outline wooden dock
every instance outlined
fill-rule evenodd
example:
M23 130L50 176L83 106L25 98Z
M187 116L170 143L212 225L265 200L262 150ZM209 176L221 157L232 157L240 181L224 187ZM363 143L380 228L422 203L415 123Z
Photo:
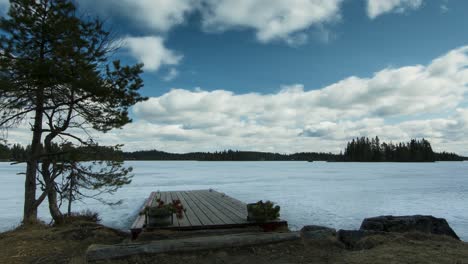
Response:
M189 191L152 192L144 204L142 210L147 206L152 206L158 198L168 204L174 200L179 199L185 209L183 217L177 218L174 214L172 226L160 227L157 229L184 230L221 229L237 228L251 226L273 225L276 226L287 226L287 221L277 220L265 223L261 223L252 222L247 220L247 205L240 201L224 194L213 190L193 190ZM139 213L131 228L132 235L135 239L142 230L150 230L146 226L144 213Z

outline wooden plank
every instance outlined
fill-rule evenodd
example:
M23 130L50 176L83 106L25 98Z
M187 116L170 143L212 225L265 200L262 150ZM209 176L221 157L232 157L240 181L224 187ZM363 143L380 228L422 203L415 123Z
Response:
M202 225L212 225L214 224L212 220L206 215L204 211L202 211L200 207L192 198L190 193L192 193L189 191L183 191L182 194L192 210L196 215L200 221Z
M194 212L191 207L191 204L188 203L184 194L184 192L180 192L179 191L178 196L183 204L183 205L186 210L186 216L187 216L189 221L190 221L191 226L199 226L203 225L196 214Z
M209 193L214 196L218 196L220 197L226 202L230 204L234 207L240 210L241 212L245 211L245 214L247 214L247 210L246 203L244 203L238 200L223 193L218 192L213 190L208 190Z
M245 204L245 209L241 211L240 209L225 201L225 196L217 195L218 193L217 194L212 192L203 190L204 191L198 191L200 194L215 203L217 203L225 209L235 215L243 221L247 221L247 215L246 206Z
M167 196L167 192L160 192L160 200L164 202L165 204L167 202L167 198L166 200Z
M223 219L227 220L224 215L213 207L209 203L205 201L205 199L200 198L196 192L190 192L191 197L192 199L199 207L212 222L215 225L220 225L225 224L230 222L228 221L224 221Z
M94 261L115 259L143 254L156 254L174 252L182 252L221 249L220 248L243 247L263 244L276 243L288 241L298 241L301 237L299 232L289 232L285 233L259 233L235 234L216 236L200 237L155 241L149 243L131 244L101 245L92 244L86 251L86 260L89 262Z
M247 206L245 203L239 202L234 202L228 199L230 198L230 197L224 194L223 194L213 191L209 192L207 192L207 195L209 195L215 200L225 204L228 207L234 210L235 210L236 214L241 217L246 219L247 217Z
M145 216L139 215L133 223L130 229L133 231L131 232L137 232L139 228L141 230L145 224Z
M183 217L178 219L178 223L180 227L184 227L191 226L190 222L187 215L186 214L185 210L183 213ZM171 192L172 198L174 199L178 199L182 201L179 196L179 192ZM184 204L182 202L182 204L184 207L185 208Z
M213 198L208 196L203 192L197 191L201 196L202 197L214 207L218 210L224 214L230 219L232 224L241 223L245 223L246 221L247 220L240 217L234 213L230 209L226 207L222 204L212 199Z

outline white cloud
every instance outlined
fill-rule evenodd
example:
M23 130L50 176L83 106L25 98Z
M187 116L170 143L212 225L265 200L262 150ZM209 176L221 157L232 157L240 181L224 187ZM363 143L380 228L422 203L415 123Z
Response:
M170 68L166 75L166 76L163 77L163 80L169 82L167 81L171 81L175 79L179 74L178 70L174 68Z
M373 19L383 14L391 12L396 12L401 13L410 10L418 9L423 4L423 0L367 0L367 12L369 17Z
M138 121L124 129L118 137L128 143L127 147L133 149L144 149L155 147L171 151L211 150L229 148L286 152L301 151L339 151L347 139L357 136L369 136L378 135L386 140L407 140L412 137L424 137L434 140L436 148L467 153L461 146L453 143L468 141L468 110L459 106L468 90L468 46L451 51L434 60L427 66L419 65L385 69L376 73L370 78L350 77L321 89L306 91L302 84L286 86L280 91L272 94L260 94L256 93L238 94L224 90L213 91L174 89L164 95L152 98L135 106L133 110ZM437 114L443 111L450 113L446 118L430 118L430 114ZM404 120L390 125L385 120L394 117ZM154 146L149 146L147 142L153 142Z
M234 28L247 28L255 30L258 40L265 42L280 39L295 43L297 38L300 42L304 41L304 35L296 34L308 28L313 25L318 25L335 20L339 17L339 8L342 0L292 0L288 1L278 0L259 0L255 1L243 0L206 0L205 8L201 10L203 17L203 23L205 28L211 30L224 30Z
M340 5L343 0L249 0L141 0L137 1L131 0L121 0L117 1L107 0L94 1L84 0L79 2L83 9L91 9L96 10L104 15L111 13L119 16L128 18L140 27L148 28L159 33L168 31L174 27L184 23L189 14L198 12L202 14L203 26L207 31L222 31L230 29L253 29L256 33L257 38L262 42L267 42L275 40L282 40L291 45L297 45L302 43L308 38L304 31L313 26L320 26L325 23L337 20L340 16Z
M307 90L300 84L285 86L278 92L269 94L250 93L238 94L225 90L206 91L199 89L192 90L174 89L158 97L154 97L133 107L133 116L136 121L120 130L115 130L99 136L101 142L107 144L124 143L127 150L158 148L162 150L179 152L198 151L210 151L230 148L235 149L286 152L309 151L327 151L338 152L342 150L347 140L357 136L377 136L386 141L406 141L412 138L424 137L430 140L437 151L448 150L468 155L468 108L465 103L468 92L468 45L451 51L435 59L427 65L419 65L384 69L375 73L371 78L350 77L317 90ZM27 139L25 130L15 130L12 143Z
M197 6L198 0L116 0L80 0L79 4L82 8L95 10L105 15L112 13L130 19L139 25L139 27L145 27L160 32L164 32L169 30L173 27L183 23L186 15L190 12Z
M155 36L145 36L143 37L127 37L123 39L123 46L129 50L131 56L138 60L139 62L143 62L145 70L150 71L157 71L161 66L166 65L177 65L181 60L183 56L165 47L164 41L161 37Z

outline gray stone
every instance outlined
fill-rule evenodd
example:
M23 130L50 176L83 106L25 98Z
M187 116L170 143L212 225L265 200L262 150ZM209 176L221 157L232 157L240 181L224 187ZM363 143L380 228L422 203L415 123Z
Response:
M446 235L454 238L460 240L459 238L444 218L437 218L432 216L416 215L411 216L383 216L368 218L364 219L361 225L360 230L374 231L387 232L397 232L401 233L405 232L416 231L426 233L441 235Z
M340 242L344 244L346 248L350 249L354 249L358 242L362 239L369 236L378 235L383 235L386 233L384 232L373 231L359 230L339 230L337 233L337 238Z
M311 225L307 225L309 226L304 226L301 230L301 237L306 240L320 240L332 238L336 237L336 230L332 228L321 226Z

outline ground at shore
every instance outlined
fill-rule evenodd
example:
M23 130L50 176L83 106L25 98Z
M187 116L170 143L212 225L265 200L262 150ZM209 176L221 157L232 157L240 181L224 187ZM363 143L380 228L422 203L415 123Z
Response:
M378 235L367 237L358 243L358 248L350 251L335 241L323 241L311 242L297 241L250 247L235 248L187 253L177 253L161 254L154 256L138 256L119 260L96 262L99 263L169 263L173 264L202 263L241 263L264 264L305 263L344 263L348 264L361 263L409 263L468 264L468 244L445 236L440 236L417 233ZM85 222L78 222L59 227L49 227L42 225L26 228L22 227L0 234L0 263L85 263L85 252L90 244L113 244L128 240L128 234L93 223Z

